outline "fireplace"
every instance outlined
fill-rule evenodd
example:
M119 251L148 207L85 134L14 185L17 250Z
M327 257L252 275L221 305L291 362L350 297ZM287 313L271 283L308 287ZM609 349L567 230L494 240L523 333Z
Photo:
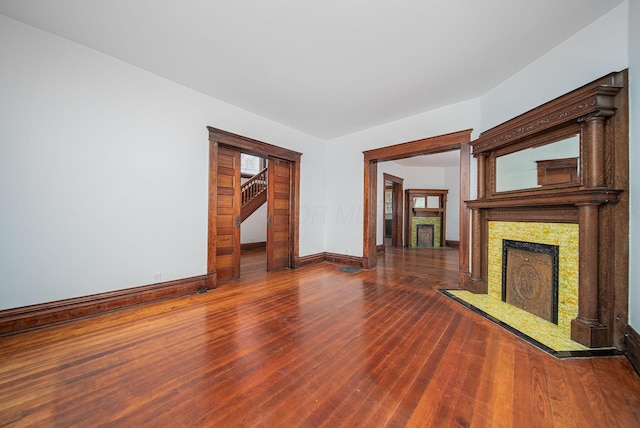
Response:
M483 132L471 145L477 162L477 199L465 202L471 211L472 235L469 279L464 281L464 288L474 293L491 295L493 287L502 288L502 245L492 254L492 242L496 237L491 224L502 223L512 225L509 233L516 236L501 236L502 239L559 245L558 328L565 328L570 339L589 348L624 347L624 338L628 317L628 139L628 104L627 71L609 74ZM557 166L570 158L577 158L575 174L555 175L552 180L537 180L537 160ZM564 226L572 226L577 236L575 247L559 238ZM523 267L522 277L534 277L543 267L542 261L534 273L529 267ZM575 260L568 264L568 256ZM519 254L523 261L528 256Z
M416 243L416 247L434 247L434 224L417 224Z
M558 246L545 244L502 239L502 301L510 304L558 325Z

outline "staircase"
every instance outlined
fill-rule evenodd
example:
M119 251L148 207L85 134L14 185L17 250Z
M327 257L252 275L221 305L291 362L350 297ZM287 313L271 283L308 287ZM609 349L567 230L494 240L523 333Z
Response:
M267 186L268 188L267 174L268 168L265 168L250 179L241 186L241 197L242 201L241 208L241 222L247 218L267 201Z

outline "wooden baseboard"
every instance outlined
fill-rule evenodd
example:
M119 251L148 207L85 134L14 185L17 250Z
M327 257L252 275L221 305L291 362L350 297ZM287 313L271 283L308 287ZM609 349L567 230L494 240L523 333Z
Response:
M362 257L353 256L324 252L296 258L295 268L299 268L310 265L325 262L358 267L363 268L364 264L364 258Z
M459 241L451 240L446 240L445 242L447 247L453 247L457 248L460 246L460 242Z
M344 255L335 253L329 253L325 252L325 261L331 263L346 265L350 266L354 266L362 268L364 267L364 258L355 256Z
M625 353L627 357L636 371L640 374L640 335L634 328L627 324L626 330L625 341L625 345L626 349Z
M262 242L242 243L241 246L241 252L243 251L247 251L251 250L258 249L266 248L266 242L264 241Z
M305 256L298 257L295 262L295 269L300 268L311 265L321 263L325 261L325 253L316 253L318 254L313 254Z
M207 275L160 283L86 296L16 308L0 311L0 337L59 324L139 305L195 293L207 289Z
M377 253L384 253L385 251L385 246L383 245L377 245L376 249Z
M210 288L210 284L215 284L215 274L210 274L179 280L171 281L92 295L4 310L0 310L0 337L60 324L119 310L138 305L182 296L195 293ZM362 267L365 259L359 257L325 252L296 258L295 268L298 268L318 263L325 262Z

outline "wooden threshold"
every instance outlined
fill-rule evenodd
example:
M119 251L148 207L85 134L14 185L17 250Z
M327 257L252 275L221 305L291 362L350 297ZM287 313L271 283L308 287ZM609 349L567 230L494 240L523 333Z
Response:
M249 251L259 249L266 249L266 245L267 245L266 241L261 241L263 242L259 242L243 243L241 245L241 251Z

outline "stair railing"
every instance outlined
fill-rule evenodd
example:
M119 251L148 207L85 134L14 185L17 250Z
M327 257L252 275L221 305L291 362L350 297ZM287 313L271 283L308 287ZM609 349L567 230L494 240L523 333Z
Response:
M242 206L244 206L257 196L266 190L268 185L267 180L267 174L268 166L251 178L244 183L241 187L242 202Z

